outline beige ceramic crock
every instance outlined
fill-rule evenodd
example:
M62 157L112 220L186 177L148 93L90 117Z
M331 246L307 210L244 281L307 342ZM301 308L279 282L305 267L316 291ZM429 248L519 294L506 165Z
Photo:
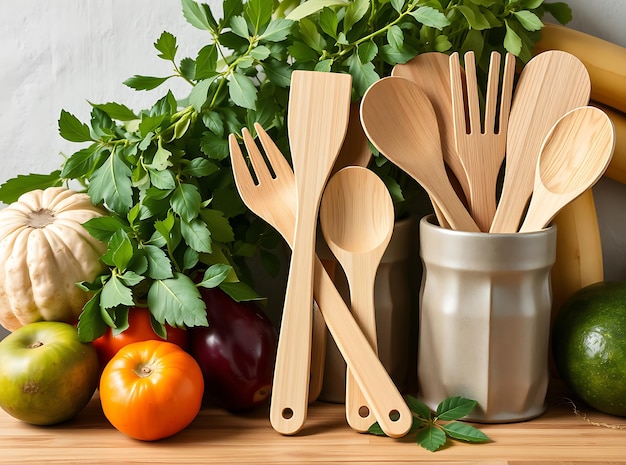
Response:
M494 234L461 232L439 227L431 214L420 221L420 254L423 264L420 304L418 362L418 379L421 399L433 410L441 400L451 396L462 396L476 400L479 405L467 419L483 422L509 422L529 419L544 413L548 378L548 360L551 301L550 270L555 261L556 243L556 226L541 231L521 234Z

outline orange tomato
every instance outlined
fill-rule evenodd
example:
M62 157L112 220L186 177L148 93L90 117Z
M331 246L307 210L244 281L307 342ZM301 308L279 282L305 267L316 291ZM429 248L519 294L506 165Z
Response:
M135 439L150 441L161 439L173 435L187 427L198 414L201 406L204 389L202 372L193 357L176 345L165 341L148 340L127 345L121 349L117 353L105 367L100 380L100 398L103 411L110 423L121 432Z
M150 313L148 308L144 307L131 307L128 314L128 319L129 327L121 333L114 335L112 329L107 329L104 335L94 340L93 344L97 351L100 361L101 368L103 368L114 355L123 347L131 343L149 340L164 340L154 332L150 322ZM172 327L166 324L167 337L167 341L178 345L186 351L189 344L187 331L184 329Z

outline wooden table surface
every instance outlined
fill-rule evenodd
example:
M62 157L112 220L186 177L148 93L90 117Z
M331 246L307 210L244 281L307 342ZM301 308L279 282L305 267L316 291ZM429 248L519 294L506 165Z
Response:
M426 463L461 464L465 463L526 465L569 464L626 464L626 418L606 416L581 406L587 416L577 415L562 394L552 394L549 399L549 408L545 414L531 421L509 424L476 425L492 438L492 442L485 444L466 444L454 442L434 453L422 449L410 438L394 439L356 433L349 428L344 417L343 406L319 402L311 404L305 429L296 436L286 437L275 432L269 424L267 408L260 408L250 414L234 415L214 408L204 408L191 426L173 437L154 442L143 442L131 439L114 429L103 415L97 395L76 418L62 425L43 427L28 425L0 411L0 464L46 463L67 464L193 464L234 463L238 464L375 463Z

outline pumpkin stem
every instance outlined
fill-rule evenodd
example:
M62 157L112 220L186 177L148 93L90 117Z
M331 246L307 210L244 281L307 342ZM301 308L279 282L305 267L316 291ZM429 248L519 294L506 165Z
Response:
M48 209L43 208L36 211L31 212L28 216L29 223L28 221L29 226L33 228L40 229L54 222L55 217L53 212Z

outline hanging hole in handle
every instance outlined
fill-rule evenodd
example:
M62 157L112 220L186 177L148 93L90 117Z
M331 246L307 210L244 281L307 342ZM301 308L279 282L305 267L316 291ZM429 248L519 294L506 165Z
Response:
M370 411L368 407L364 405L359 408L358 413L361 418L366 418L370 415Z
M394 422L398 421L400 419L401 415L399 411L394 409L395 410L390 411L389 414L389 419Z
M290 408L284 408L281 413L283 418L284 419L288 420L292 418L294 414L293 410Z

